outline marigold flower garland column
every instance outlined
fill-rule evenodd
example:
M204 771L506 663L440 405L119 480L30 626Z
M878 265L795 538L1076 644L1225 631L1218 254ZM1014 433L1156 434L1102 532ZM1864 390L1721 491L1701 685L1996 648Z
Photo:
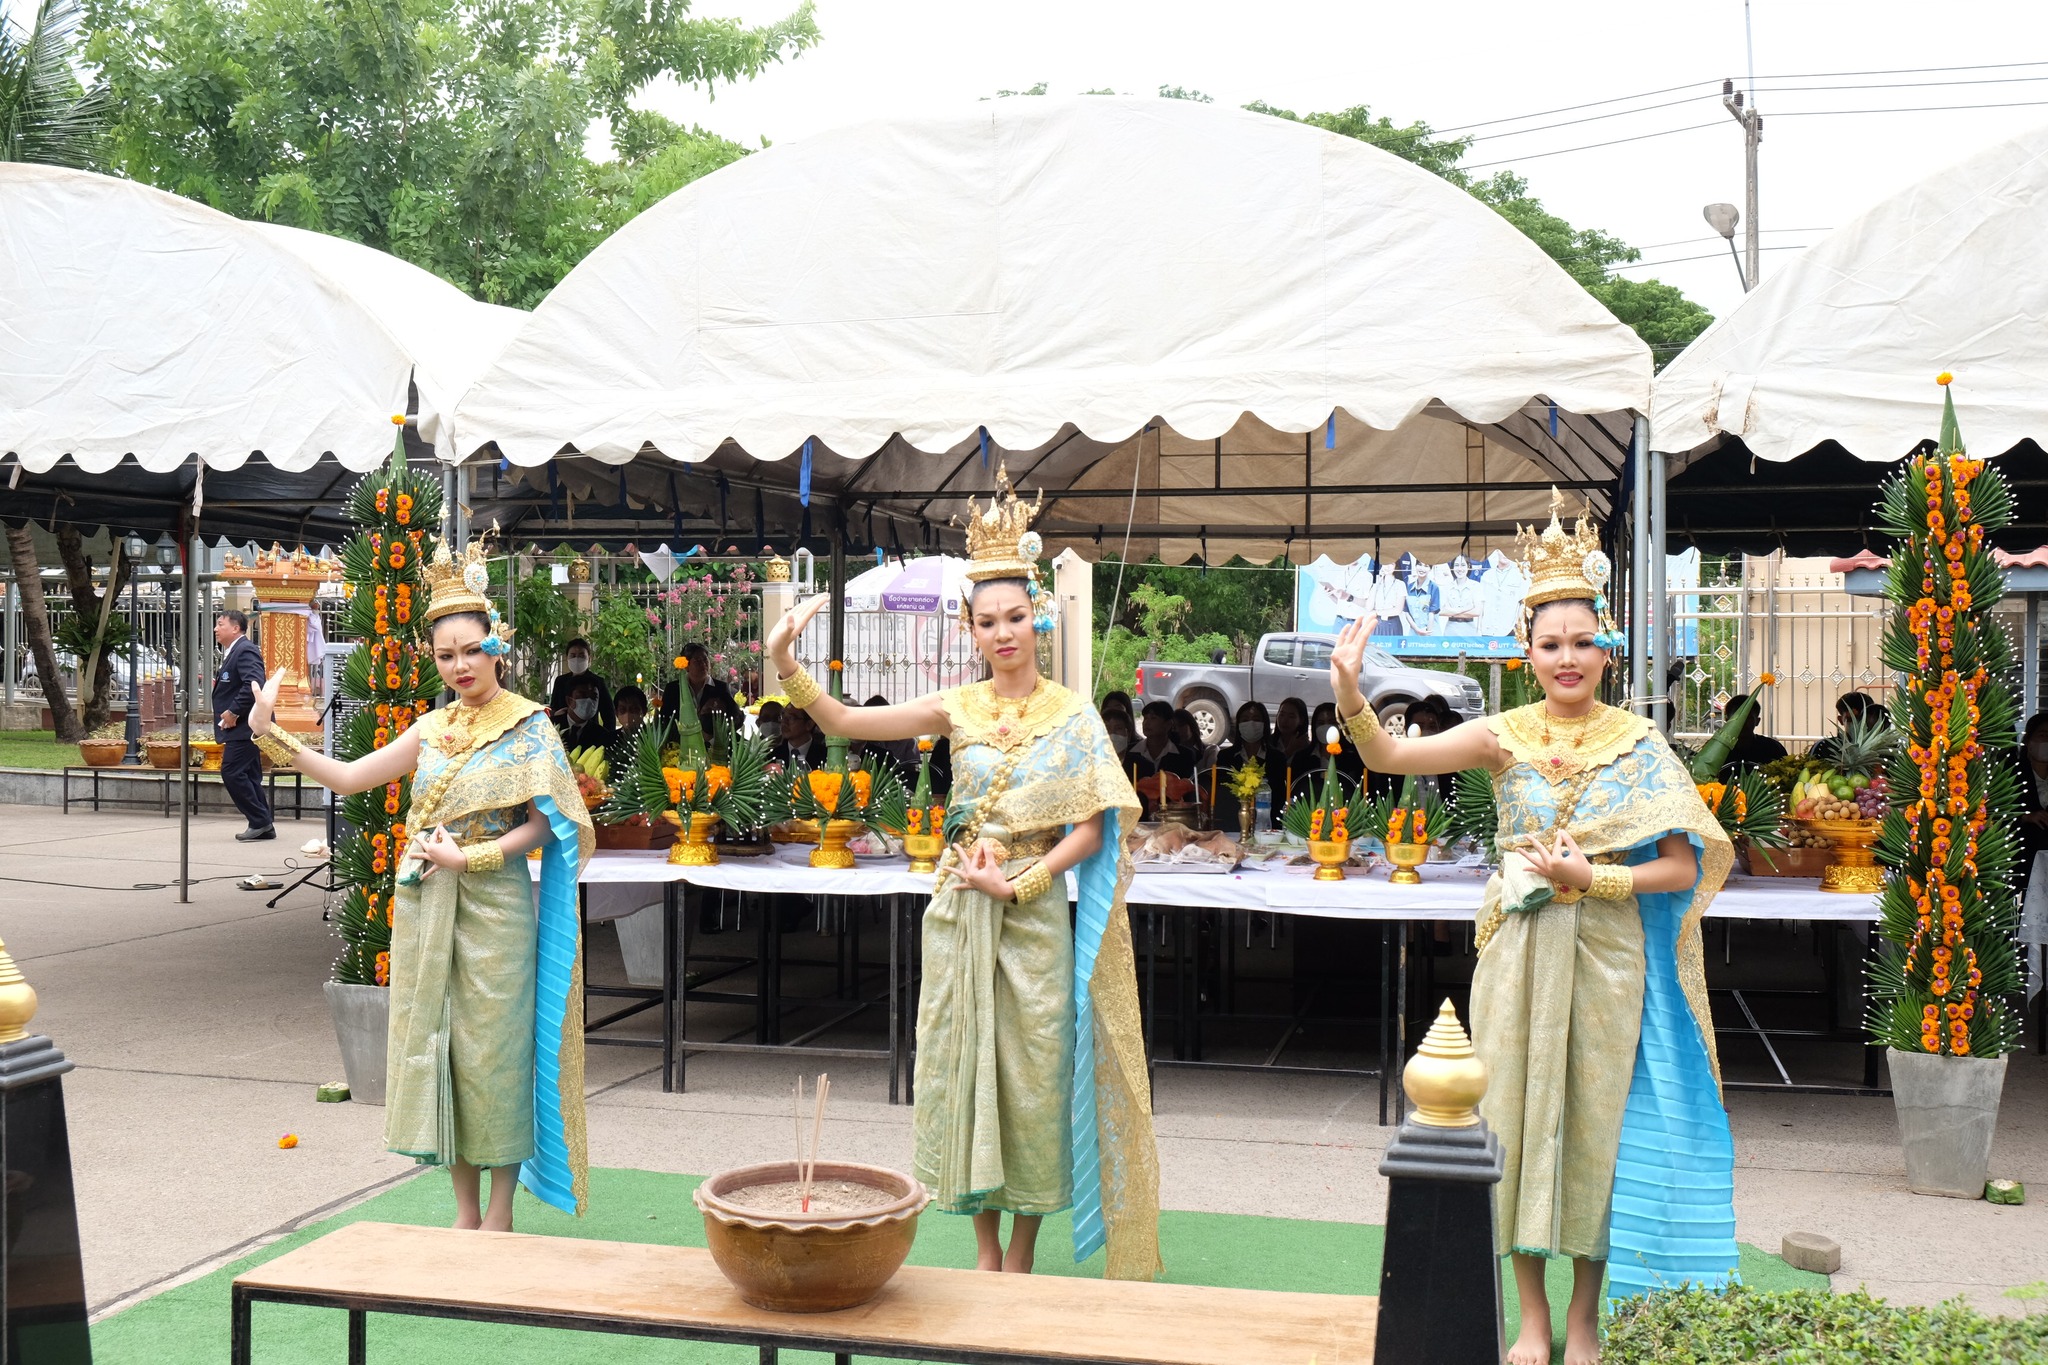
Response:
M1885 530L1896 538L1887 591L1897 608L1883 641L1883 661L1908 679L1890 709L1904 742L1890 762L1891 805L1875 851L1889 872L1881 900L1881 932L1894 949L1873 966L1870 1026L1876 1041L1903 1052L1996 1058L2017 1047L2022 1020L2007 997L2021 988L2014 940L2019 912L2015 882L2018 775L1992 752L2009 746L2017 720L2012 694L2000 679L2013 660L2005 633L1989 612L2005 591L1985 537L2012 521L2011 495L2001 473L1965 455L1950 398L1938 454L1916 457L1886 486L1879 513Z
M421 569L434 550L442 497L435 480L414 475L405 465L402 427L387 465L358 484L350 496L349 515L359 530L342 553L348 601L341 624L360 644L348 657L338 690L359 707L336 737L335 756L348 762L388 745L426 712L442 686L427 654L423 615L427 596ZM347 826L333 853L336 881L348 888L334 922L345 947L333 970L336 982L388 986L392 898L397 870L410 836L407 821L412 788L409 778L342 799L341 814Z

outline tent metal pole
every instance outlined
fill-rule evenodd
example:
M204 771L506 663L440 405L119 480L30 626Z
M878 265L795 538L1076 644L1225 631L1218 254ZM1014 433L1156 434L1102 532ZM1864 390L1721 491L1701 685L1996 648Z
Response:
M845 596L844 587L846 583L845 532L844 516L841 510L835 506L831 542L830 572L831 576L830 625L831 660L843 660L845 644Z
M1638 415L1634 422L1631 452L1630 556L1628 573L1629 695L1633 709L1645 709L1648 635L1647 555L1649 502L1647 465L1649 434L1648 417Z
M192 697L199 659L195 561L200 550L200 541L195 518L191 524L184 557L181 591L182 624L180 649L183 685L173 689L178 699L177 721L180 735L179 818L180 873L177 898L182 905L190 902L190 833L192 800L191 735Z
M1649 504L1647 557L1651 639L1650 659L1653 675L1649 681L1650 695L1656 698L1651 714L1658 726L1668 732L1674 718L1669 686L1672 640L1671 602L1667 584L1667 487L1668 455L1654 450L1649 452L1646 483Z

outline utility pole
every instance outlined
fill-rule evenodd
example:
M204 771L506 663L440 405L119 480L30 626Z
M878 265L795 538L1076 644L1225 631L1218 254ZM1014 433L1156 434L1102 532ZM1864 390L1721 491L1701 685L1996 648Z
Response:
M1724 79L1723 98L1724 106L1743 127L1745 134L1745 199L1744 210L1746 258L1744 270L1744 287L1746 292L1755 288L1760 278L1760 241L1758 219L1758 149L1761 138L1762 118L1743 92L1735 90L1733 79Z

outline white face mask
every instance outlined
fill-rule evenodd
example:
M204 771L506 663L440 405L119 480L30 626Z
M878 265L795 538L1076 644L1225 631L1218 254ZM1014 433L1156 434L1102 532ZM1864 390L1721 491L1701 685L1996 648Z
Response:
M1121 732L1111 732L1109 736L1111 744L1118 754L1124 754L1132 744L1132 737Z
M2028 757L2037 762L2048 762L2048 741L2034 741L2027 746Z
M1262 722L1253 721L1241 723L1239 727L1240 733L1245 743L1250 744L1257 744L1265 737L1267 726Z
M572 701L570 708L572 717L579 722L586 722L596 713L597 705L593 699L583 698Z
M587 657L579 655L572 655L567 657L567 669L572 674L580 674L586 672L589 666L589 661Z

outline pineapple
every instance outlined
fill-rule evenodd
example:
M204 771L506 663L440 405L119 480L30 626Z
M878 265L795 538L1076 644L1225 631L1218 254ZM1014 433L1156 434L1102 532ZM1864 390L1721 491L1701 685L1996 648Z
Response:
M1851 720L1840 729L1830 765L1824 768L1809 764L1792 788L1793 817L1805 820L1854 820L1873 821L1881 819L1888 803L1888 785L1883 769L1898 739L1895 731L1878 720Z

